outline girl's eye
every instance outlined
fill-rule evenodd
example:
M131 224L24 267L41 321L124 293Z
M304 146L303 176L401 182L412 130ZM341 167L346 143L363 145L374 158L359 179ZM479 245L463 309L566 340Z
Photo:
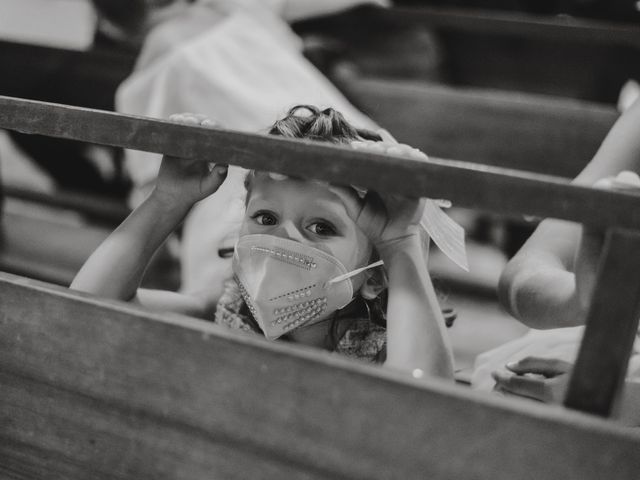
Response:
M271 226L277 224L277 219L273 213L262 211L260 211L255 213L252 217L258 224L265 226Z
M337 235L337 231L334 226L327 222L313 222L308 228L311 232L317 235L322 236L333 236Z

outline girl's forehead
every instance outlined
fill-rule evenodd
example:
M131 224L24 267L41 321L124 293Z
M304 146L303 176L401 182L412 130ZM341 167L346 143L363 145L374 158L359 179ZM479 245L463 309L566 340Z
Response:
M257 200L290 202L301 207L334 203L342 207L353 220L357 219L362 207L361 202L356 192L352 188L332 185L321 181L298 179L276 175L272 175L262 172L256 172L252 177L247 201Z

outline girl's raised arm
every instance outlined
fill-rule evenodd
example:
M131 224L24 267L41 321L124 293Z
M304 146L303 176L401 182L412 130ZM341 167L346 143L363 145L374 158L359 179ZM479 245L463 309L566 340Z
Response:
M388 273L389 289L387 312L387 365L396 368L413 372L414 376L420 377L424 375L453 379L453 360L450 345L445 330L445 324L435 292L425 264L422 243L419 232L415 231L402 235L399 239L386 242L377 246L379 253L385 264Z
M393 368L411 372L416 376L434 376L453 379L453 356L446 332L445 322L428 272L419 222L424 208L424 200L386 196L382 200L387 213L387 222L382 232L367 232L371 237L388 273L387 337L387 359L385 365ZM387 153L421 159L426 158L423 153L406 145L398 144L387 132L381 131L384 142L355 142L351 145L357 149L373 148L379 154L381 145Z
M226 178L227 166L210 164L200 161L164 157L155 187L147 199L127 217L124 221L96 250L85 263L72 282L71 288L105 297L128 301L138 301L152 308L175 311L195 315L204 315L205 306L197 300L173 292L137 292L146 268L153 255L171 233L181 222L195 203L216 191ZM186 115L172 116L172 120L184 123L207 125L206 121L201 116Z

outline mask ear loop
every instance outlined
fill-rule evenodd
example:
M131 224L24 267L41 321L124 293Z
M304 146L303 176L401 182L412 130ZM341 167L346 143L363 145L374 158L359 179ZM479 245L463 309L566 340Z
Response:
M381 260L380 260L368 265L346 273L338 276L331 279L325 283L325 287L329 286L347 279L357 275L362 272L375 267L381 266L385 263Z

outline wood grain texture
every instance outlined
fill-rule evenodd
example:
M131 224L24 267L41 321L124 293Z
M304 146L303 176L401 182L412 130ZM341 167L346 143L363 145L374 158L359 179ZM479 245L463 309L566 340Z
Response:
M541 95L503 92L485 89L457 88L402 80L362 78L348 69L338 69L333 79L351 101L394 134L398 141L412 145L433 156L456 159L496 166L570 178L574 178L591 159L619 115L614 106Z
M616 401L623 385L630 356L636 336L640 315L640 255L640 235L612 230L607 234L597 279L597 283L588 314L586 328L565 401L565 406L607 417L614 411Z
M397 7L380 14L389 16L394 19L412 23L417 23L444 30L450 30L528 38L592 44L623 45L640 48L640 29L637 24L597 20L567 16L553 16L483 9L421 6L412 8L408 7L401 8Z
M392 193L450 199L455 205L514 216L524 214L541 217L555 217L603 227L613 225L623 228L640 229L640 196L627 193L604 191L572 185L565 179L469 163L432 158L426 161L354 151L348 148L314 142L287 139L208 128L180 125L165 121L47 103L0 97L0 127L19 131L166 154L174 156L207 160L222 158L228 163L254 169L268 170L306 178L314 178L342 184L354 184Z
M127 304L101 300L3 273L0 277L0 387L0 475L22 478L215 478L492 479L633 479L640 470L640 436L595 417L521 401L492 398L443 382L417 382L374 367L353 363L323 352L231 333L208 323L174 315L151 314Z

